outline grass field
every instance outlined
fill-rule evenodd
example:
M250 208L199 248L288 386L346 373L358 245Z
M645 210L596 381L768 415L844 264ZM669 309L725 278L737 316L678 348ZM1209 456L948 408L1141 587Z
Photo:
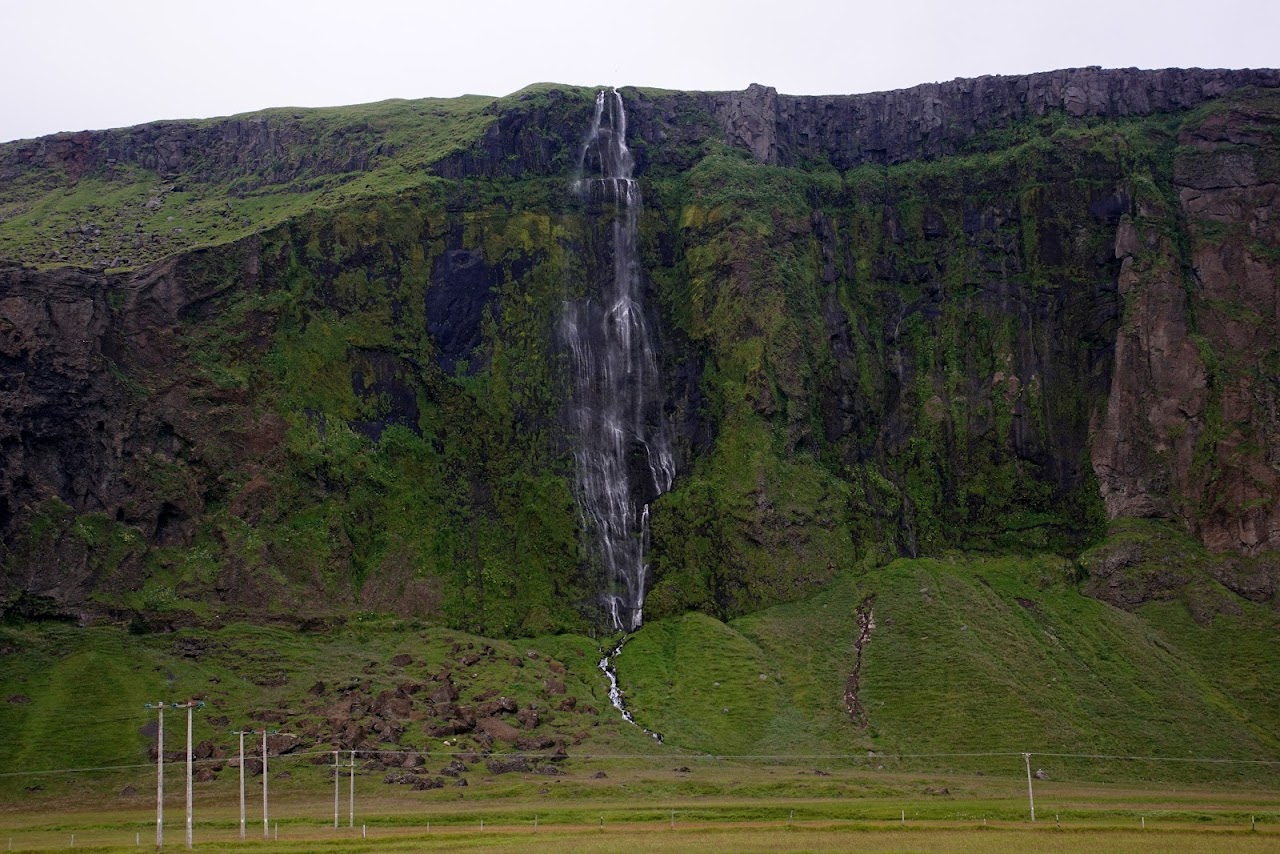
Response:
M1038 822L1030 823L1024 778L903 774L834 768L823 777L793 766L703 761L680 773L651 760L574 760L564 775L550 781L533 774L478 781L464 791L398 792L358 774L353 827L346 777L339 781L339 828L333 828L333 789L322 768L289 759L271 782L270 838L264 842L259 781L248 789L247 843L238 841L237 788L232 777L196 786L194 837L201 850L319 851L512 850L840 851L1268 851L1280 843L1280 793L1244 787L1197 789L1038 781L1036 787ZM141 787L144 775L138 772L138 794L126 797L106 793L35 797L36 804L10 803L0 814L0 843L11 839L15 851L69 847L73 833L77 849L124 850L154 842L154 789ZM183 796L174 766L166 806L166 845L183 845ZM611 769L603 780L593 776L602 765ZM787 777L804 783L780 785Z
M620 720L596 662L613 639L561 636L500 641L406 621L365 617L316 634L239 624L161 634L132 634L119 627L16 622L0 628L0 845L34 848L132 847L154 839L155 768L146 754L155 739L146 702L201 697L194 738L231 753L238 727L311 733L296 750L270 759L271 843L262 842L261 776L248 778L249 835L262 850L603 850L1138 851L1280 851L1280 730L1274 611L1246 602L1199 623L1185 603L1171 599L1127 613L1081 595L1059 558L904 561L837 581L813 597L725 623L697 613L649 623L631 638L616 662L628 704L641 723L665 735L661 744ZM528 771L496 772L487 762L519 753L508 743L485 744L476 733L432 735L445 706L424 700L447 671L464 706L500 694L541 715L521 728L545 746L523 748ZM336 713L367 722L380 697L406 688L413 699L400 736L361 749L355 776L355 829L348 828L350 782L345 767L339 785L341 829L333 830L332 736ZM238 849L237 769L224 756L196 763L217 777L195 785L197 840L205 850ZM408 754L422 754L428 776L462 759L465 787L451 777L426 792L384 782ZM853 721L843 703L861 610L875 616L858 687L866 719ZM166 844L182 844L183 764L167 763ZM1031 826L1023 751L1031 752L1038 822ZM166 751L181 747L185 721L166 717Z

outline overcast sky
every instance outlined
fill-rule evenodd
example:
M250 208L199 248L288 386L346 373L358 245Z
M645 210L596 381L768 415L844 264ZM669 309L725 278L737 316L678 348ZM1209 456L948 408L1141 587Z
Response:
M1274 67L1280 64L1280 0L1060 0L1048 4L1032 0L872 1L651 0L628 3L484 0L312 0L0 0L5 45L0 52L0 141L70 130L121 126L165 118L220 116L272 106L318 106L469 93L501 95L538 81L711 90L740 89L755 81L792 94L859 93L985 74L1015 74L1069 67Z

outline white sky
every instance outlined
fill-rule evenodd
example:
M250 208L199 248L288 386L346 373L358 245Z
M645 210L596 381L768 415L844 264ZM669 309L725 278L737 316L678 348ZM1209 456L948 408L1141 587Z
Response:
M225 115L273 106L318 106L469 93L503 95L540 80L583 85L639 85L678 89L740 89L756 81L793 94L859 93L985 74L1015 74L1069 67L1272 67L1280 65L1280 0L950 0L828 0L675 0L639 0L630 4L552 0L312 0L0 0L0 141L68 130L122 126L158 119Z

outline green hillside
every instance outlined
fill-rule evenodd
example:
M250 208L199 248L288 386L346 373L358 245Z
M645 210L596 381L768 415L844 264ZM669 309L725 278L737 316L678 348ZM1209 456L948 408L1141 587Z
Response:
M906 765L1016 771L1010 760L945 754L1023 753L1189 758L1273 759L1280 754L1280 662L1275 655L1276 615L1272 608L1243 602L1199 625L1185 601L1150 602L1131 614L1085 596L1076 587L1077 566L1057 557L984 559L959 556L899 561L858 576L843 575L819 595L723 623L696 613L648 624L628 643L617 661L620 677L638 722L663 734L668 744L716 753L774 756L887 754L870 762L900 763L895 754L927 754ZM1036 758L1041 767L1071 775L1159 779L1249 779L1272 771L1255 767ZM869 600L875 627L863 650L858 695L866 717L856 722L845 708L843 691L857 656L858 608Z
M74 767L145 767L154 736L144 703L195 696L208 703L197 715L195 737L233 755L235 727L270 728L298 735L290 762L342 745L352 723L362 724L364 755L410 750L437 756L511 749L467 728L456 734L433 734L430 727L502 695L541 711L531 727L501 709L495 714L547 748L566 745L570 757L617 755L688 764L708 755L769 767L984 773L1004 777L1020 774L1022 751L1053 779L1275 783L1280 751L1280 664L1275 655L1276 612L1247 602L1199 623L1185 600L1154 601L1128 613L1080 594L1076 566L1059 558L951 558L894 561L869 573L842 575L815 596L725 622L696 612L649 623L630 638L615 662L627 705L640 724L663 735L662 745L622 720L607 699L607 682L596 666L604 641L562 635L503 642L403 621L366 618L305 633L244 625L141 636L115 628L12 623L0 630L5 666L0 682L1 766L17 773ZM40 780L49 793L86 791L137 771ZM845 690L855 662L860 614L875 626L862 649L857 716L846 708ZM459 687L452 703L428 700L442 676ZM168 750L181 749L182 721L171 711ZM32 782L21 775L2 780L11 795ZM394 734L379 734L371 721L399 721ZM1199 759L1264 760L1270 764L1203 762ZM403 706L379 705L403 688Z
M0 184L0 255L42 267L66 265L129 269L184 251L235 241L318 209L331 209L440 183L430 166L473 145L504 111L518 105L527 109L549 85L541 83L502 98L472 96L444 99L396 100L332 108L279 108L223 118L165 122L147 126L159 136L220 140L226 126L268 128L270 147L260 158L219 162L211 152L199 152L178 171L113 160L85 175L63 169L13 169L12 177ZM0 164L15 156L23 141L0 146ZM106 137L127 138L129 129L105 132ZM585 102L591 93L577 92Z

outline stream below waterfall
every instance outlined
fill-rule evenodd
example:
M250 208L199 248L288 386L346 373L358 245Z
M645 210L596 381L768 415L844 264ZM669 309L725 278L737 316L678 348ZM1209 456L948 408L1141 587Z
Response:
M611 651L603 656L599 662L599 669L607 676L609 683L609 698L611 703L621 714L624 720L638 727L645 733L660 743L664 741L660 734L642 726L634 718L625 705L623 694L618 682L614 661L621 652L630 635L625 635Z

